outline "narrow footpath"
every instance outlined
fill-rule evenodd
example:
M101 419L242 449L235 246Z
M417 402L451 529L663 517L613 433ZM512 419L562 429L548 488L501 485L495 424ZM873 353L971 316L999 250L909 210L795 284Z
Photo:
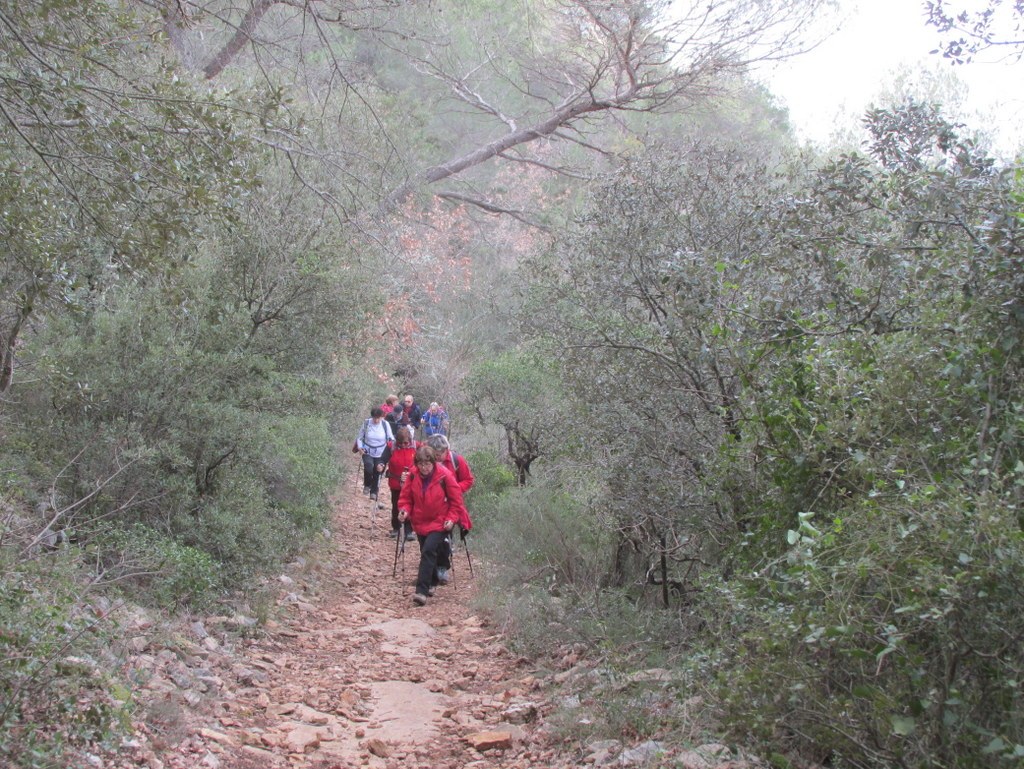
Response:
M411 542L394 578L395 541L389 537L390 509L376 510L352 474L336 500L331 540L282 577L274 618L246 638L242 633L217 633L232 624L231 618L207 618L191 625L194 654L168 658L146 684L151 691L166 683L168 705L162 713L158 696L147 717L144 736L134 742L136 764L156 769L272 769L276 767L343 769L354 767L405 769L568 767L580 765L575 758L559 755L543 726L545 682L533 675L531 662L511 655L487 620L470 609L476 581L486 579L486 566L474 561L475 580L471 579L465 552L460 548L455 555L453 583L440 588L425 608L412 605L419 546ZM171 704L184 696L188 707L176 710Z

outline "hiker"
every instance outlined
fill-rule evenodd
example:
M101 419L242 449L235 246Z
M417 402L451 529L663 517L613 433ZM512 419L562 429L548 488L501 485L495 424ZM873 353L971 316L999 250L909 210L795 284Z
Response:
M414 440L416 439L417 431L420 427L422 412L419 406L415 402L412 394L406 394L403 399L404 409L404 413L407 420L403 423L410 428Z
M404 408L402 403L396 401L390 412L385 414L385 419L391 426L393 435L397 436L397 430L403 426L403 416Z
M381 405L385 418L393 411L395 405L399 400L397 395L393 394L389 394L382 405Z
M438 463L435 451L428 446L420 446L415 452L415 468L403 486L399 500L399 522L410 520L420 544L421 554L415 593L413 600L416 605L425 605L429 596L434 595L434 586L440 583L437 565L442 552L450 559L450 534L455 525L466 519L467 515L463 501L461 488L450 471Z
M444 435L433 435L423 443L434 449L439 465L451 471L464 496L475 483L469 464L462 455L456 454L450 450L450 443ZM448 583L451 564L451 550L449 549L438 561L438 567L439 583L444 584ZM471 518L466 507L464 520L456 522L461 539L465 539L472 526Z
M383 418L383 411L381 407L376 407L371 410L369 419L365 420L356 441L356 445L360 451L363 464L363 475L364 483L363 494L370 496L372 500L377 500L380 477L387 463L385 452L394 440L390 425Z
M450 441L443 435L434 435L424 441L424 443L434 449L437 455L437 461L452 472L459 484L461 490L464 494L471 489L475 481L469 464L462 455L456 454L450 450Z
M444 409L436 402L432 402L427 411L421 417L425 440L434 435L442 435L447 436L448 432L449 422L448 416Z
M394 538L403 535L407 542L415 539L411 521L406 521L404 527L404 534L402 534L403 527L399 517L399 510L398 503L402 487L414 467L416 447L412 439L410 430L406 427L400 427L395 433L395 443L388 464L387 476L391 499L391 530L390 537Z

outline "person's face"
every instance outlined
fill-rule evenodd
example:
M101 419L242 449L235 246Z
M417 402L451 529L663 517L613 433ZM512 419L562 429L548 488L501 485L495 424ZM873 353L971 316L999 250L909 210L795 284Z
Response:
M435 463L429 460L416 460L415 464L421 475L425 476L431 474L433 471Z
M406 397L404 401L405 406L409 407L413 404L413 400L412 397Z

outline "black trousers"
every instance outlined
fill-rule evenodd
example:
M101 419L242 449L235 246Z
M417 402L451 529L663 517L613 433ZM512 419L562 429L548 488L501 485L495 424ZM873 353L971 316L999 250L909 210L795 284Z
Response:
M401 489L389 489L391 494L391 526L393 531L397 531L401 524L398 517L398 500L400 495ZM410 521L406 520L404 527L404 534L407 535L412 531L412 526Z
M420 544L421 554L417 578L416 592L423 595L427 595L430 588L438 583L437 574L437 568L450 568L450 545L449 532L431 532L425 536L417 535Z
M380 479L384 471L377 472L377 464L386 464L381 457L373 457L368 454L362 454L363 467L364 487L370 487L370 494L378 494Z

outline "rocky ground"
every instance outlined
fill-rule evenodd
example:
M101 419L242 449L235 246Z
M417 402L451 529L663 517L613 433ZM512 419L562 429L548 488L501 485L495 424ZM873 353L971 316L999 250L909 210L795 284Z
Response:
M389 510L376 510L354 481L338 495L330 539L287 570L274 585L272 618L261 624L244 614L187 620L176 632L158 628L137 608L120 618L130 671L138 687L136 733L110 757L92 756L91 765L112 769L147 767L151 769L346 769L357 767L388 769L502 768L603 766L671 766L701 769L749 764L731 761L722 746L710 745L680 754L651 741L627 747L614 740L595 742L581 749L555 738L546 721L566 681L587 671L578 649L562 649L553 672L543 672L537 662L512 656L486 618L472 609L472 598L488 569L475 561L476 578L471 580L464 550L456 552L453 584L440 588L425 608L412 605L418 548L413 541L394 577L395 541L389 538Z
M388 537L390 511L376 510L353 482L337 500L332 539L281 576L275 617L260 627L247 615L206 617L189 622L174 639L161 639L142 612L121 620L147 710L140 714L137 737L124 743L118 763L155 769L248 769L282 767L329 769L346 767L414 768L578 766L573 756L561 756L543 728L546 682L534 674L530 662L510 655L495 630L471 608L471 598L486 567L475 562L476 578L471 580L464 550L457 550L453 583L440 588L425 608L412 605L418 546L412 541L394 577L395 541Z

